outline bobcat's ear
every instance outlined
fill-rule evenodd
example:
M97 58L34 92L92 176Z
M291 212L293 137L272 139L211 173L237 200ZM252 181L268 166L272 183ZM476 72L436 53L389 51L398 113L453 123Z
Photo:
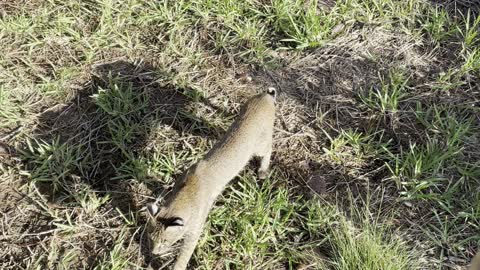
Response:
M179 217L175 217L168 221L168 223L166 224L168 227L173 226L184 226L184 221L183 219Z
M169 219L164 223L165 227L165 233L172 235L174 235L181 236L183 233L185 228L184 225L184 221L182 218L178 217L174 217L174 218Z
M154 217L159 213L161 209L158 204L157 202L153 202L155 203L151 203L147 204L146 208L148 213L153 217Z

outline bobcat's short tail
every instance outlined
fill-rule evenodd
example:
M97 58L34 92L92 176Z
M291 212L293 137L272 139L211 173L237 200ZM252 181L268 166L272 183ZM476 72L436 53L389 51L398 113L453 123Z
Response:
M272 96L274 100L276 99L277 95L277 90L273 87L268 87L266 91L266 93Z

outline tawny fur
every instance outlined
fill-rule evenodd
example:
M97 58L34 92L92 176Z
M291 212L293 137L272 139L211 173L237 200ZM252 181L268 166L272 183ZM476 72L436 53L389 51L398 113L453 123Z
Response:
M150 238L153 243L153 254L161 254L179 240L184 239L173 270L182 270L186 268L197 243L207 216L218 195L222 192L231 179L235 177L245 166L254 155L260 158L260 167L258 171L259 178L263 179L268 175L268 171L272 148L272 137L275 114L275 90L270 88L267 92L253 97L244 105L237 119L228 130L226 134L208 153L205 158L189 169L183 180L177 184L172 195L165 205L160 208L154 204L147 207L152 217L150 221Z
M480 250L479 250L472 260L472 261L470 265L469 270L480 270Z

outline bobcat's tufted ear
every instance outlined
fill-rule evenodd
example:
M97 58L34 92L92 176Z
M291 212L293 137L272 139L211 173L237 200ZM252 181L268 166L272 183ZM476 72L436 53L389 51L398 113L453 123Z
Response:
M174 217L165 221L164 226L165 224L165 233L172 235L177 235L175 236L181 237L184 233L185 228L184 225L184 221L182 218L178 217Z
M168 221L167 226L184 226L184 221L183 219L179 217L175 217Z

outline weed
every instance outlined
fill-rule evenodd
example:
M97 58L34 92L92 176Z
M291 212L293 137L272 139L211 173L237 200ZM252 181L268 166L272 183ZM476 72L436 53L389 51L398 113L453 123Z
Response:
M431 40L435 43L440 43L444 41L448 38L453 34L455 30L451 24L451 20L448 14L444 9L438 8L434 8L431 14L426 19L423 23L424 23L423 28L430 37Z
M394 114L398 112L399 108L399 103L406 97L408 88L408 78L402 73L397 71L393 71L389 73L388 78L381 78L380 82L380 86L373 86L365 93L360 95L360 99L369 107L373 109L377 110L383 114L389 113Z
M388 142L383 144L381 134L364 134L360 132L351 130L341 130L340 134L334 138L324 131L330 142L330 148L323 148L324 152L333 160L341 164L346 165L347 163L360 164L366 160L383 156L384 152L384 149L388 147Z
M15 123L21 119L17 112L18 108L18 107L13 105L10 101L11 97L10 96L3 85L0 85L0 117L2 120L1 125L0 123L0 128L5 127L7 127Z
M333 15L334 13L329 14L322 10L317 10L318 1L311 1L304 5L304 3L300 1L273 1L272 12L274 15L272 21L274 28L281 33L283 33L287 38L282 39L283 42L292 43L299 49L322 46L329 40L331 33L331 29L333 29L337 22L336 18Z
M397 180L397 185L405 187L407 191L401 193L409 199L420 198L426 198L435 199L440 193L437 188L443 186L442 182L448 182L448 178L445 179L443 170L446 169L450 162L459 154L461 149L453 147L446 149L440 146L438 140L427 137L427 141L422 147L412 143L406 151L401 151L401 154L393 157L394 163L388 167ZM437 191L432 193L432 189Z
M353 219L357 221L356 226L351 222L343 219L332 233L331 242L335 249L334 254L336 261L334 269L409 269L417 267L412 259L413 252L408 250L402 238L390 231L388 227L378 220L368 211L368 203L361 208L356 208L359 206L351 206L351 215Z
M80 147L71 146L60 142L59 137L49 143L44 141L31 140L27 140L28 149L26 151L22 151L22 157L28 165L32 167L28 174L33 184L40 183L46 183L51 184L54 192L65 189L65 184L75 171L76 168L80 167L82 156Z
M125 258L123 254L122 253L124 241L118 240L114 245L112 249L109 254L104 257L102 261L100 261L94 269L97 270L107 270L105 269L114 270L119 270L124 269L128 266L129 262L128 258Z

